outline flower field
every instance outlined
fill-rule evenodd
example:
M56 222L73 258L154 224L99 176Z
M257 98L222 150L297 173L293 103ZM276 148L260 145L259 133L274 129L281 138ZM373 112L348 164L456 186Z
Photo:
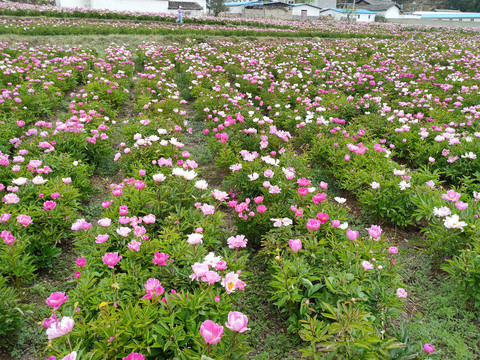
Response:
M33 358L54 360L148 359L477 359L480 355L480 244L479 240L480 156L480 37L476 32L380 25L360 26L329 22L295 23L222 23L208 17L179 27L168 21L135 23L135 14L109 15L112 20L60 19L50 18L1 18L0 33L22 37L16 42L0 41L0 125L0 225L0 358ZM94 33L104 34L143 35L184 34L183 42L146 40L139 44L112 43L106 49L91 43L63 45L54 41L65 35ZM50 8L20 7L2 7L7 16L22 11L55 11ZM195 41L195 35L236 37ZM40 35L53 35L43 44L29 44ZM244 36L278 36L252 40Z

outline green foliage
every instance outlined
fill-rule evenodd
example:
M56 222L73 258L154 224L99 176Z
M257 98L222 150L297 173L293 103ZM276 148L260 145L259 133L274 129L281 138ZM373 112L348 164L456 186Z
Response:
M0 276L0 348L13 346L17 342L19 333L26 325L26 316L31 313L32 306L23 304L20 302L19 293L8 285L7 278L1 275Z
M324 321L319 321L316 314L312 317L307 314L307 319L302 321L302 328L300 335L304 341L309 342L309 347L301 350L304 357L311 357L314 359L355 359L359 358L368 359L381 359L388 358L391 350L403 347L395 338L387 338L379 337L370 321L368 313L362 313L361 308L355 302L347 301L348 302L338 303L336 307L326 303L322 303L323 311L321 314L324 318L328 319L332 322L326 324Z
M480 246L478 241L465 249L461 250L459 254L454 256L452 260L447 260L446 264L442 265L442 269L446 271L457 285L455 289L458 296L470 300L473 307L478 308L480 307Z

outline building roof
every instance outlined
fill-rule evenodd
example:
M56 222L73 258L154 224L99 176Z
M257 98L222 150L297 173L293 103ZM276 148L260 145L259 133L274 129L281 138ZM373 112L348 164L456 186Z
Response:
M243 2L228 2L224 3L225 6L230 7L238 6L255 5L259 5L263 4L263 1L247 1Z
M400 9L399 5L392 1L388 0L357 0L356 2L358 7L364 9L372 11L385 11L395 6ZM369 5L358 4L362 2L366 3Z
M256 0L256 1L234 2L228 2L223 4L228 7L243 6L263 6L261 5L270 6L275 5L292 7L303 6L308 6L319 9L323 9L320 7L309 3L289 4L288 4L281 2L276 1L264 3L263 1Z
M421 19L473 19L480 18L480 13L449 13L447 14L443 13L434 14L436 13L431 13L429 14L421 14Z
M298 4L289 4L290 7L304 6L308 6L320 9L321 9L323 8L309 3L300 3Z
M352 11L348 9L339 9L333 8L329 8L327 9L322 9L321 12L324 12L329 10L338 12L343 13L349 13ZM354 13L357 14L375 14L377 13L368 10L362 9L355 9Z
M265 7L270 8L283 8L290 7L290 4L285 3L278 1L275 1L271 2L258 2L248 5L246 5L246 8L251 9L256 9Z
M458 13L462 12L460 10L446 9L436 9L432 10L435 12L439 12L446 13L444 12L451 13Z
M204 10L204 8L197 3L195 2L174 1L173 1L169 1L168 4L168 8L169 10L173 10L178 9L180 5L181 6L183 11L184 10Z

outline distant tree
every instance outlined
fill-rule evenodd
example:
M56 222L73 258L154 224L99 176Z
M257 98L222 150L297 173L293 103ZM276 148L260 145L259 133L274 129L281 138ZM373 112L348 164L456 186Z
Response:
M207 8L209 11L213 12L214 16L218 16L221 12L228 12L229 10L229 8L223 4L226 2L223 0L211 0L207 2Z
M448 8L457 9L462 11L471 12L479 12L480 10L480 0L448 0L447 3Z

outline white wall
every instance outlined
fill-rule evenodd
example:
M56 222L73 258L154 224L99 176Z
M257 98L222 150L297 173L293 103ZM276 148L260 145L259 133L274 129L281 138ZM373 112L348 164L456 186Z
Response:
M439 26L444 26L456 28L480 28L480 21L455 21L436 19L435 20L431 19L414 19L403 17L399 17L401 18L389 19L387 23L392 23L408 25L416 25Z
M399 11L399 9L395 6L393 6L387 10L383 16L388 19L393 18L398 18L400 16Z
M227 7L229 8L229 12L227 13L234 14L242 14L244 9L244 6L230 6L232 7ZM201 3L200 5L202 5Z
M168 1L148 0L92 0L92 8L97 9L104 9L120 11L128 11L151 12L156 12L163 13L168 12Z
M296 6L292 7L292 14L295 18L296 16L300 17L301 15L302 10L307 10L307 16L310 17L318 17L320 12L320 9L305 5L301 5L303 6Z
M356 21L359 22L374 22L375 20L375 14L355 14Z
M73 8L77 7L84 8L90 8L91 6L91 1L89 0L56 0L56 5L59 6Z
M333 19L338 20L346 20L348 15L347 13L343 13L331 10L327 10L327 11L322 12L321 11L320 16L327 16L331 15ZM375 19L375 14L354 14L355 20L358 22L373 22Z

